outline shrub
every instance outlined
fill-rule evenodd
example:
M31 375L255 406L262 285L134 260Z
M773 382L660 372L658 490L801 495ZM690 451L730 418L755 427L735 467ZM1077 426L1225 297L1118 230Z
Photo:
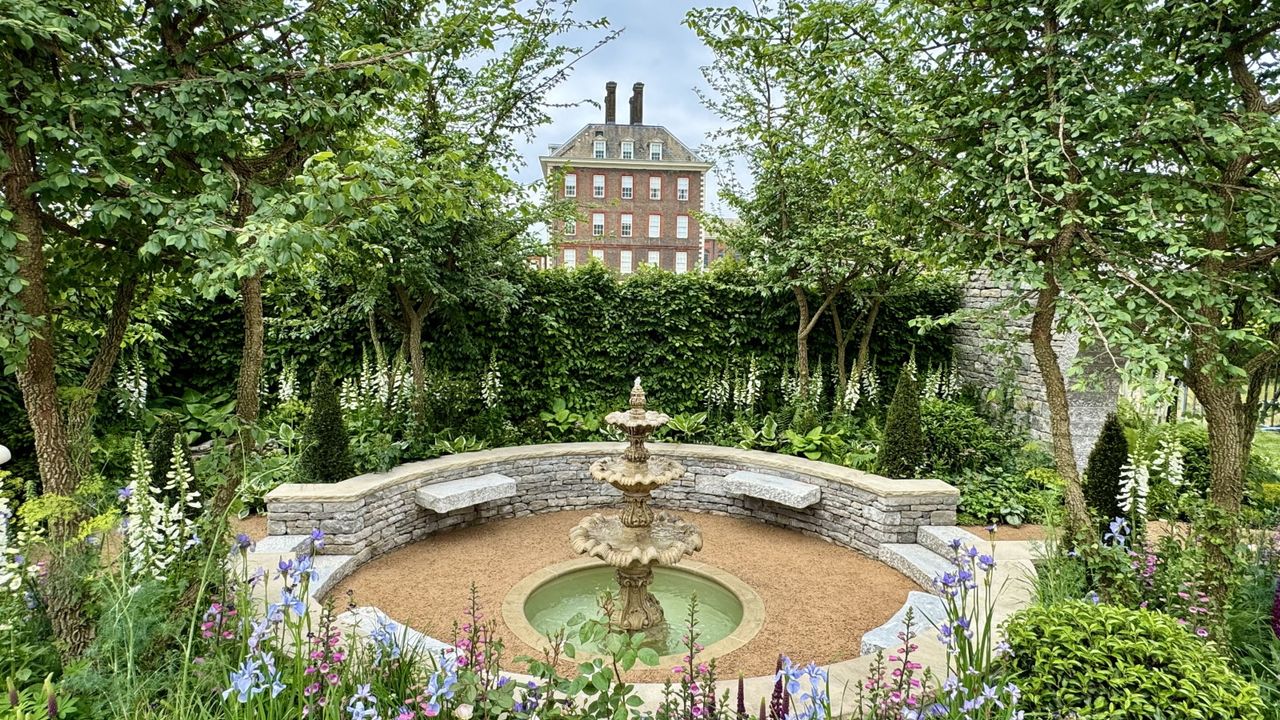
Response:
M884 437L878 460L878 473L887 477L912 477L923 460L923 439L922 435L919 393L913 371L907 366L900 372L894 396L887 412Z
M1129 459L1129 446L1122 425L1114 412L1107 419L1089 457L1085 470L1083 488L1086 502L1101 520L1107 521L1121 515L1118 498L1121 484L1121 470Z
M920 404L920 415L924 449L923 469L935 475L946 476L970 469L979 469L1001 463L1017 450L1019 437L1000 430L968 403L929 397Z
M1072 600L1049 607L1037 606L1021 611L1010 622L1005 633L1012 650L1006 660L1011 680L1021 689L1027 715L1046 716L1077 714L1082 718L1184 718L1249 720L1261 718L1258 689L1235 673L1213 645L1192 635L1173 618L1150 610L1136 610Z
M183 432L178 415L166 412L159 415L148 445L148 453L151 466L151 484L155 487L164 487L172 467L175 443ZM186 458L188 467L194 467L194 461L183 437L182 446L186 449L184 454Z
M352 476L355 472L349 445L349 437L343 421L342 412L333 375L327 366L322 366L317 373L313 386L310 413L303 427L303 449L297 465L297 481L302 482L337 482Z

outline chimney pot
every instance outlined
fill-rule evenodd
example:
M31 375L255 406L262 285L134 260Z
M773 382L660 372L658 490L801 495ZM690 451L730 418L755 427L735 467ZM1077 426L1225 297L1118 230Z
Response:
M605 108L605 123L610 124L616 123L616 92L617 82L610 81L606 83Z
M643 124L643 93L644 83L637 82L633 86L633 94L630 100L630 124L635 125Z

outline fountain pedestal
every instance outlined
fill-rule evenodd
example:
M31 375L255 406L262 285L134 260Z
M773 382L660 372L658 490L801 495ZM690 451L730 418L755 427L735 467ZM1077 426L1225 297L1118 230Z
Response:
M674 461L650 456L644 442L652 432L669 421L668 415L645 409L644 393L638 377L631 392L629 411L609 413L605 420L627 434L628 446L621 458L597 461L590 468L593 478L611 485L623 493L624 505L619 515L594 514L581 522L570 531L570 542L576 552L596 557L613 566L619 587L618 602L608 608L610 624L616 631L657 633L666 629L663 609L649 590L655 565L675 565L685 556L702 549L702 537L696 525L665 511L655 512L650 505L652 491L682 476L686 469Z

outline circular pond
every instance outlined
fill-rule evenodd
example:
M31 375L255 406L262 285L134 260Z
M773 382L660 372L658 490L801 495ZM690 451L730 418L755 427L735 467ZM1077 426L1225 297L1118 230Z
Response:
M757 633L763 623L763 603L757 594L740 580L717 568L687 560L677 567L656 567L650 590L662 606L666 620L665 647L657 648L662 655L678 658L685 653L681 639L685 635L691 601L697 597L696 625L700 643L705 647L704 658L729 652L743 645ZM542 639L566 627L576 614L595 618L601 615L600 598L605 593L617 593L617 586L613 568L588 558L558 564L534 573L513 588L503 607L504 620L525 641L536 646L543 644ZM599 652L597 647L580 647L586 653Z
M741 622L743 610L741 602L732 592L709 577L683 571L678 568L659 567L654 569L654 578L650 590L662 606L666 620L667 630L665 643L656 648L662 654L674 654L682 649L681 640L692 600L697 597L697 626L701 634L699 641L705 645L721 640L731 634ZM599 599L603 593L617 593L613 568L601 566L579 569L554 578L537 588L525 601L525 614L532 626L542 634L549 635L564 627L577 614L589 617L600 615ZM599 650L588 646L587 651Z

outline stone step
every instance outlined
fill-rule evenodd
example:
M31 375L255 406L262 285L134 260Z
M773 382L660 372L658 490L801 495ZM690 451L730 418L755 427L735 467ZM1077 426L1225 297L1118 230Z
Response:
M308 595L317 600L321 598L355 569L357 564L355 555L314 555L312 559L312 567L316 570L316 575L310 582L308 586Z
M905 604L891 619L884 624L864 634L861 639L861 655L869 655L880 651L893 652L903 644L903 639L898 636L906 631L905 619L909 609L913 611L912 628L915 638L934 633L936 628L946 621L946 608L940 598L925 592L911 591Z
M426 485L419 488L415 494L417 505L437 513L445 513L465 507L514 496L517 491L516 481L511 477L497 473L488 474Z
M934 593L934 580L944 574L955 570L955 566L946 558L919 544L889 543L880 546L880 560L886 564L908 576L928 592Z
M931 551L945 558L950 558L953 551L951 545L957 539L966 547L976 547L983 553L987 553L990 543L968 531L956 526L921 526L917 531L917 543Z
M299 552L304 549L307 544L311 539L309 535L270 535L254 543L254 552L262 554L271 553L287 554Z

